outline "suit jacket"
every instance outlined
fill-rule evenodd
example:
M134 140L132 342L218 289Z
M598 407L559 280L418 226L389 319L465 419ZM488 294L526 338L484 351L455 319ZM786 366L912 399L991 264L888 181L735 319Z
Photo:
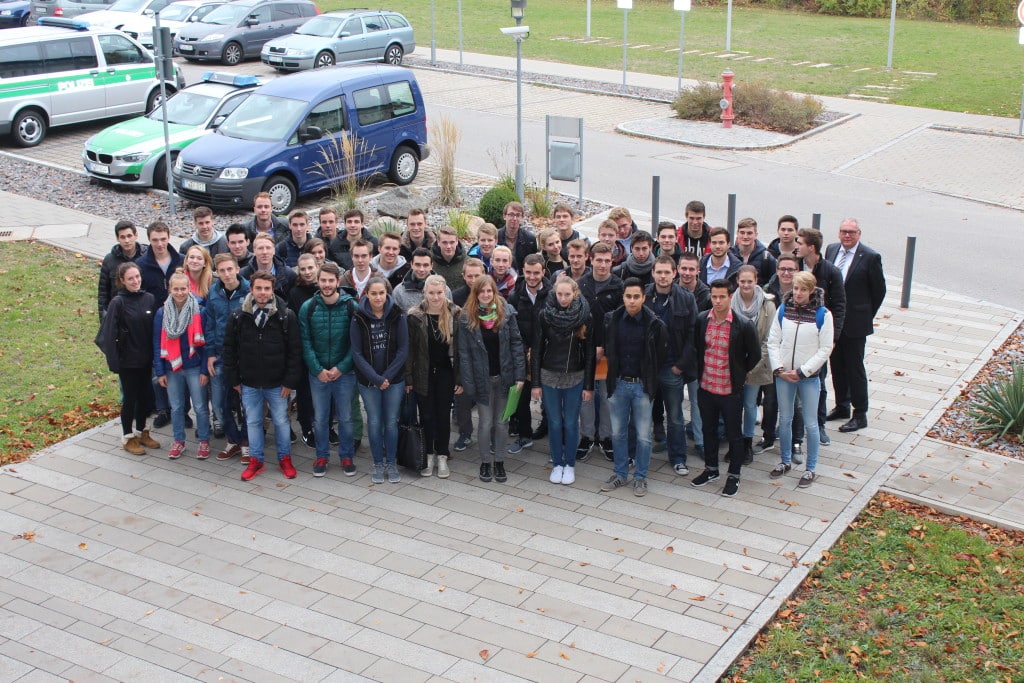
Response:
M849 337L864 337L873 334L873 321L885 297L886 289L881 257L879 253L860 242L857 247L848 269L844 284L846 296L846 313L841 335ZM841 245L837 242L826 247L825 258L830 263L835 264Z

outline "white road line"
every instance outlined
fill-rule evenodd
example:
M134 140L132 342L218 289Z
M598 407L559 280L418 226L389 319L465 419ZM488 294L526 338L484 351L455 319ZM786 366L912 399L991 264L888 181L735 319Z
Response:
M931 127L930 122L919 126L873 149L836 168L832 169L831 173L839 173L905 140L910 138Z

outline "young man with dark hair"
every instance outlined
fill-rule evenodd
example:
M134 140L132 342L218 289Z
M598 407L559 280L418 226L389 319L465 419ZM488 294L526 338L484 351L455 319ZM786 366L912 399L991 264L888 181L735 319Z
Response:
M477 258L481 260L488 274L491 272L491 258L495 249L498 244L498 230L493 224L485 223L478 228L477 233L477 241L468 251L468 256Z
M812 228L804 228L799 230L797 238L797 248L802 270L811 272L815 276L817 287L824 291L824 305L833 315L834 339L839 339L843 328L846 315L846 296L842 273L835 265L822 258L823 237L820 231ZM831 444L825 430L827 403L827 394L826 381L828 365L826 362L819 371L820 389L818 415L820 445L825 446Z
M371 257L377 252L378 241L364 225L365 217L362 211L358 209L348 209L343 216L345 230L337 235L328 246L328 258L337 263L344 269L351 270L353 266L350 250L355 241L362 239L370 245L370 253Z
M562 244L561 256L563 260L568 260L568 246L570 242L577 240L583 241L585 248L589 247L589 240L581 235L574 227L576 216L575 212L567 203L557 203L552 211L552 218L554 226L557 230Z
M237 264L240 270L248 266L252 258L252 254L250 250L251 243L249 238L248 231L243 224L237 223L233 223L228 228L226 232L225 237L228 247L228 253L235 258Z
M588 251L589 247L586 241L582 239L576 239L569 242L567 246L567 254L565 258L569 264L568 267L556 274L552 281L556 280L559 275L564 274L578 282L582 277L591 272L588 262Z
M658 226L654 251L655 258L665 255L670 256L673 260L674 267L678 262L683 250L679 246L677 239L677 227L670 221L660 221Z
M629 278L637 278L645 288L653 281L652 271L654 263L654 257L652 253L654 241L650 234L645 231L636 230L630 238L630 254L625 261L614 269L615 274L624 281Z
M652 447L652 399L657 387L659 370L664 366L668 351L667 331L661 319L645 306L644 287L637 278L631 277L623 282L623 305L605 316L604 354L608 361L607 385L611 412L614 463L612 476L601 486L601 491L613 491L626 485L629 479L628 433L631 425L636 431L636 450L633 486L635 496L644 496L647 492L647 479Z
M521 336L525 362L529 368L528 358L534 339L534 332L541 309L546 305L551 288L549 281L545 278L544 261L540 254L535 253L526 255L522 268L522 272L507 300L516 310L516 318ZM538 440L547 436L547 420L543 415L536 431L532 430L531 423L530 401L525 399L533 388L532 380L528 379L523 386L523 393L513 417L514 423L512 428L519 437L509 445L507 450L511 454L515 454L532 445L534 440Z
M297 275L295 271L275 255L276 246L271 236L265 233L259 233L253 243L254 257L247 267L241 270L241 276L252 282L252 276L259 271L265 271L275 276L276 294L286 301Z
M380 274L371 264L372 245L367 240L357 239L351 245L349 254L354 266L342 275L341 287L347 289L357 300L361 300L369 279Z
M461 286L463 282L462 273L467 257L465 252L458 238L458 234L455 228L451 226L443 226L438 231L437 240L431 250L433 272L445 278L447 286L453 291Z
M420 304L424 297L424 290L425 280L432 274L432 258L429 250L420 246L413 251L409 270L399 285L395 287L392 295L394 303L403 311L407 312ZM452 295L450 288L446 288L445 296L450 300Z
M417 207L411 208L406 220L406 228L401 237L401 255L411 262L414 250L421 248L432 250L437 240L433 230L429 228L425 211Z
M116 292L117 274L119 266L124 263L137 261L146 253L146 246L137 242L137 228L132 221L124 219L117 222L114 227L114 231L117 244L113 246L102 262L98 286L98 311L101 323L109 304Z
M207 206L198 206L193 211L193 224L194 228L193 235L181 243L179 250L181 254L186 254L191 246L198 245L206 249L212 259L219 254L228 252L227 242L223 233L215 229L213 211Z
M730 238L728 230L723 227L713 227L709 232L709 246L710 252L701 259L700 270L700 279L708 285L716 279L731 279L743 263L739 258L730 252Z
M328 248L328 258L330 258L329 250L329 246L334 239L338 236L338 214L336 209L330 205L326 205L320 208L318 215L318 228L314 236L321 239Z
M742 393L746 375L760 362L761 350L755 326L746 317L732 313L731 301L735 286L730 280L720 278L710 282L712 309L698 314L694 338L699 383L698 400L702 419L705 467L704 471L690 482L693 487L700 487L719 478L719 420L723 418L729 447L728 455L729 467L727 482L721 494L730 498L738 492L741 470L745 460L741 425L742 413Z
M168 296L168 281L178 268L184 267L184 260L180 253L170 244L170 227L162 221L156 221L147 226L147 238L149 242L149 249L137 260L142 278L142 290L152 294L158 307L163 305ZM166 388L156 383L154 378L155 405L157 413L153 423L154 428L165 427L170 421L170 405ZM186 427L191 427L191 419L186 412Z
M753 266L757 272L757 284L762 286L766 285L774 274L776 265L774 256L768 253L764 245L759 241L756 220L750 217L741 219L737 225L736 242L731 251L743 264Z
M512 256L511 267L518 271L527 255L538 251L536 236L522 225L525 214L525 208L519 201L513 201L505 205L503 212L504 227L498 230L497 237L497 244L508 247Z
M699 279L699 257L693 251L685 251L681 254L677 267L677 284L683 289L689 292L694 296L698 312L709 310L711 306L710 289L707 284ZM686 386L690 409L690 420L687 424L686 429L687 435L693 439L697 454L703 454L703 425L698 404L698 395L699 383L697 379L692 379Z
M276 256L288 266L294 269L298 264L298 260L306 243L312 236L309 231L308 222L308 215L304 210L297 209L290 212L288 222L289 234L286 239L276 244Z
M254 242L257 234L262 233L270 234L276 242L286 239L289 231L287 222L273 214L273 209L269 192L259 192L254 199L254 215L246 225L250 242Z
M399 285L410 270L410 266L405 257L401 256L401 237L395 232L385 232L380 236L378 247L379 253L371 261L371 266L378 271L387 280L393 289Z
M242 414L240 396L225 383L223 367L223 346L228 317L241 306L249 292L249 283L238 276L240 271L235 258L230 254L220 254L213 259L217 277L212 283L206 305L209 327L205 329L208 358L208 371L211 387L211 401L214 407L214 415L222 425L227 441L224 448L216 456L218 460L226 460L240 454L243 464L248 464L249 454L247 427L244 419L238 423L234 416ZM242 226L243 237L246 232Z
M777 222L777 237L767 246L767 250L771 255L777 259L783 254L789 254L796 255L797 249L796 240L799 227L798 219L794 216L790 215L782 215Z
M684 211L685 224L678 229L678 241L681 251L695 253L699 258L710 252L709 238L710 225L705 222L706 208L703 202L696 200L692 200L686 204Z

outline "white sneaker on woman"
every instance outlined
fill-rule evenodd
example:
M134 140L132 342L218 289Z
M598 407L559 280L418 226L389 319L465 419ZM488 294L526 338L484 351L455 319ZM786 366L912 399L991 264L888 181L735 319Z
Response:
M562 468L561 483L564 485L572 485L575 481L575 470L574 466L566 466Z
M563 483L563 466L559 465L553 468L550 475L549 480L552 483L559 484Z

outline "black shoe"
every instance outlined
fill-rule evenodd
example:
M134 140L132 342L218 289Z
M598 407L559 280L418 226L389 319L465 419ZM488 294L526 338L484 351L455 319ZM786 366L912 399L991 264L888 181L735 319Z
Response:
M338 434L335 428L331 427L329 431L329 442L331 446L336 446L340 443L340 439Z
M536 430L532 433L532 440L537 441L546 438L548 434L548 428L546 420L542 420L542 421Z
M593 444L592 440L585 436L581 438L576 451L576 462L585 462L589 457L591 448Z
M314 431L308 430L303 432L302 437L302 441L307 447L314 448L316 447Z
M868 425L866 417L854 417L839 427L838 430L844 433L853 432L867 427Z
M662 442L666 441L666 433L664 423L655 423L653 427L653 440L656 442Z
M775 442L774 438L763 437L758 443L753 446L753 451L756 455L770 450L774 447Z
M849 407L837 406L826 415L826 421L832 421L850 418L851 412Z
M187 430L194 427L194 423L190 415L187 413L185 414L184 425Z
M483 463L480 465L479 476L480 480L486 482L492 481L491 467L490 463Z
M290 428L290 440L292 444L296 444L298 440L298 436L294 430L294 429Z
M719 470L714 470L706 469L689 483L694 487L700 487L705 485L710 482L715 481L719 478Z
M222 424L219 422L212 422L212 436L217 439L221 439L225 437L225 431Z
M353 444L353 451L354 453L358 452L361 447L361 439L354 439Z
M612 442L611 438L608 438L601 441L600 444L602 450L604 454L605 459L610 462L614 462L614 458Z
M493 466L494 472L494 480L499 483L503 483L507 481L507 475L505 471L504 465L502 461L496 461Z
M753 437L747 438L745 436L744 441L744 464L747 465L751 464L753 461Z
M153 421L153 428L161 428L167 426L171 422L170 413L168 410L158 410Z

